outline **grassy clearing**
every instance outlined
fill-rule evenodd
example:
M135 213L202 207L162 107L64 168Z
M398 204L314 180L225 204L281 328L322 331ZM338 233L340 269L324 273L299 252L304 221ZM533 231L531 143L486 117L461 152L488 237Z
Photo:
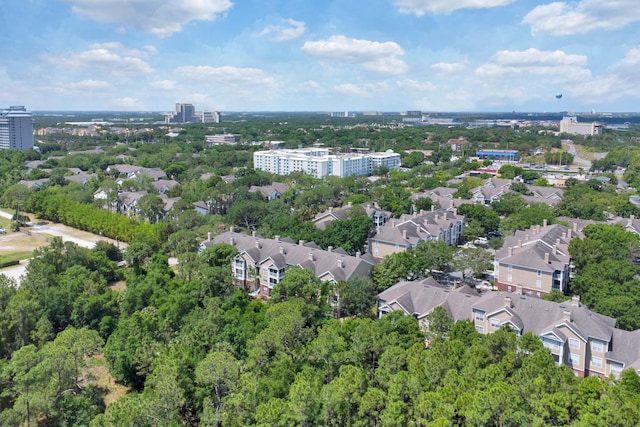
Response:
M83 371L83 375L89 384L95 385L105 391L104 400L107 406L114 402L129 392L129 388L121 384L116 383L115 379L110 374L108 369L107 362L103 355L95 355L87 360L87 367Z
M5 262L19 261L30 258L32 254L32 251L24 251L20 252L13 252L9 254L4 255L0 254L0 264L7 263Z

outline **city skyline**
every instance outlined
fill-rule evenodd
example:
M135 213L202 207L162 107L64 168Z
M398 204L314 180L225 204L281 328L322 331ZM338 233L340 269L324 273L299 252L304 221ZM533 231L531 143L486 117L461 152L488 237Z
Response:
M6 0L4 4L0 75L2 105L28 105L30 110L80 110L169 111L176 102L192 103L202 110L243 111L492 111L578 111L637 112L640 98L640 13L634 0L620 0L613 5L594 0L570 2L499 0L392 0L304 2L297 0L184 0L180 2L111 0Z

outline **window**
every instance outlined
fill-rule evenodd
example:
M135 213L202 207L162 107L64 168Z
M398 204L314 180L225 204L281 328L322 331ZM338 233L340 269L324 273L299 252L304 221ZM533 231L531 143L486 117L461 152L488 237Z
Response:
M485 327L481 326L476 325L475 328L477 332L484 334L484 328Z
M593 351L602 353L604 350L604 346L602 342L597 340L592 340L591 345L592 352Z
M514 267L512 265L508 265L508 271L512 271L512 267Z
M580 363L580 356L577 354L573 353L569 353L569 362L571 365L575 365Z
M512 280L512 274L508 274L507 279L507 281L511 282Z
M542 339L544 347L557 351L561 349L562 343L554 339L547 337L542 337Z
M537 288L541 288L541 280L536 280L536 286Z
M541 270L537 270L537 276L540 277L541 277Z
M475 318L476 320L480 321L484 321L485 313L484 311L478 311L474 310Z
M569 347L573 349L580 349L580 340L573 338L569 338Z
M621 372L623 368L623 365L619 363L615 362L611 362L610 365L610 373L615 375L619 375Z
M602 358L596 357L591 357L590 366L596 368L601 368L602 366Z
M495 328L501 327L500 326L500 320L496 318L491 318L490 321L491 326Z

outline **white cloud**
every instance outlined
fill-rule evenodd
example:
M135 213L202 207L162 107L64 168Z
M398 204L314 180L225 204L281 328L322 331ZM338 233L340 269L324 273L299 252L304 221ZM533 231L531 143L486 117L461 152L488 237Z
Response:
M617 29L640 20L640 11L637 0L618 0L614 1L596 0L583 0L571 3L563 2L554 2L536 7L523 18L522 23L530 25L532 34L547 33L558 36L576 34L583 34L596 29Z
M426 81L421 81L406 79L408 80L396 81L396 86L401 89L408 89L412 91L424 92L425 91L432 91L436 89L435 85L433 83Z
M137 75L150 74L153 70L149 64L141 58L148 58L148 51L142 51L134 49L126 49L119 43L103 43L90 46L90 50L78 53L69 52L58 56L47 56L43 57L44 61L50 64L76 70L79 69L89 69L93 71L101 71L109 74L118 75Z
M255 68L242 68L230 66L215 67L207 66L183 66L175 69L175 73L182 75L189 78L205 80L210 79L214 80L219 83L227 84L244 85L261 86L276 87L277 83L275 79L262 70Z
M320 84L316 81L312 80L308 80L304 82L302 84L303 88L315 90L320 88Z
M176 1L152 0L62 0L72 5L72 11L81 17L100 22L115 23L123 27L129 27L161 37L166 37L181 30L183 25L195 20L206 21L212 21L232 7L233 3L229 0L182 0Z
M467 65L467 61L460 61L458 62L441 62L432 64L430 68L435 71L449 74L450 73L460 72L465 69Z
M116 88L111 84L105 81L94 80L88 79L66 85L68 89L72 90L91 91L112 91Z
M610 66L604 73L590 80L576 84L568 88L567 93L570 97L580 99L586 102L599 103L606 101L612 101L629 96L636 97L640 96L640 74L637 72L640 67L640 48L633 48L626 52L625 56L619 61Z
M433 14L447 14L460 9L474 9L491 8L504 6L509 4L516 0L392 0L393 4L397 7L401 13L413 14L419 17L424 15L429 12Z
M312 56L331 61L358 64L370 71L388 74L402 74L408 70L408 65L398 57L404 56L404 50L396 43L391 41L385 42L381 42L349 38L341 35L334 35L328 39L316 41L308 41L303 44L302 51Z
M476 69L476 74L481 77L488 78L500 78L514 76L542 75L567 81L579 79L587 79L592 75L587 67L587 57L582 55L571 55L559 50L553 51L543 51L533 48L522 51L499 51L486 63Z
M150 87L154 89L161 90L171 91L177 88L177 83L176 81L168 80L158 80L160 81L155 81L150 83Z
M295 39L303 35L306 31L306 26L304 22L291 19L282 19L281 25L270 25L264 28L258 35L261 36L268 36L272 40L279 42Z
M145 109L142 102L139 99L131 97L124 97L120 98L113 99L110 103L111 108L133 110L141 110Z
M372 98L380 94L380 92L384 92L388 91L388 85L383 82L378 82L374 83L368 83L358 84L348 83L337 85L333 87L333 91L339 94L348 95L353 95L368 98Z

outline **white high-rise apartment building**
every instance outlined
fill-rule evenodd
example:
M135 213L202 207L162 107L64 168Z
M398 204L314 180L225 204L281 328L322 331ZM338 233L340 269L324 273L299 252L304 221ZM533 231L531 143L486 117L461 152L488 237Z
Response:
M11 106L9 109L0 111L0 149L16 149L24 151L33 148L34 143L33 132L33 120L31 112L29 112L22 106Z
M390 169L396 169L400 167L400 155L391 150L381 153L331 155L328 148L311 148L284 149L254 152L254 168L280 175L287 175L296 171L302 171L309 175L320 178L330 175L339 177L371 175L374 169L379 166L386 166Z

